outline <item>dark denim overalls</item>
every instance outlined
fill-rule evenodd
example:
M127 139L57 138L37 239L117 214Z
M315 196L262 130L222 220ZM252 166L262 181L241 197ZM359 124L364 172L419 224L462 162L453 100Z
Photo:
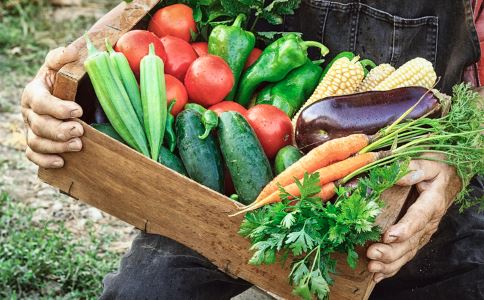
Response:
M304 39L322 41L330 48L331 54L328 59L341 51L353 51L362 57L371 59L378 63L387 62L397 67L413 57L420 56L432 62L441 78L438 87L449 93L453 84L460 82L464 68L478 60L480 54L477 36L473 25L471 8L468 0L372 0L366 1L344 0L336 1L302 0L301 7L294 16L286 17L284 25L273 30L298 31L303 33ZM461 215L453 205L442 221L437 232L429 243L397 275L378 284L371 299L484 299L484 216L471 210ZM248 288L249 284L241 280L235 280L219 271L208 261L191 250L171 240L160 236L141 233L133 243L132 248L123 258L118 272L108 275L104 281L104 292L100 299L229 299ZM476 181L475 197L482 197L482 183Z

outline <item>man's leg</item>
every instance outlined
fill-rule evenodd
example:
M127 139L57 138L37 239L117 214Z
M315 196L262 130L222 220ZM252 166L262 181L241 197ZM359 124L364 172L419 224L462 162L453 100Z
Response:
M118 271L107 275L103 281L104 285L104 290L100 298L101 300L114 299L229 299L241 293L250 287L249 283L240 279L234 279L219 270L205 258L188 248L166 237L141 232L135 239L129 251L122 259Z

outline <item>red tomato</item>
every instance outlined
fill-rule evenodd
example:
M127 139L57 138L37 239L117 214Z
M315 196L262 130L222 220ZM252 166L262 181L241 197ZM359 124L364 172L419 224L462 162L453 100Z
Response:
M198 56L202 56L208 54L208 43L206 42L195 42L197 43L192 43L191 45L197 54Z
M219 115L224 112L229 111L233 111L238 112L244 116L245 117L247 113L247 109L245 108L241 105L233 101L223 101L221 102L209 107L208 109L213 111L217 113Z
M183 80L187 70L193 61L197 60L197 55L189 43L179 38L171 36L166 36L160 39L163 44L167 55L167 59L165 62L165 73L169 74L174 76L180 80Z
M197 27L193 15L193 10L189 6L182 4L174 4L160 9L154 14L149 23L148 30L159 36L160 38L169 35L177 37L189 42L191 39L191 32L197 32Z
M189 68L186 74L184 82L190 100L203 106L208 107L222 101L230 92L234 84L234 76L228 64L220 57L212 55L205 55L195 60Z
M254 48L248 58L244 67L244 70L248 69L251 65L255 63L262 53L262 50L257 48Z
M176 100L176 102L172 109L171 113L175 116L182 111L185 105L188 101L188 97L187 92L182 82L173 76L165 73L166 90L167 100L167 107L172 100Z
M278 151L283 147L291 143L293 130L290 118L280 109L268 104L261 104L255 106L248 110L246 118L254 130L263 147L265 153L270 159L274 158Z
M164 47L158 37L151 32L143 30L134 30L124 33L117 42L114 48L117 52L122 52L126 57L129 63L131 68L135 74L137 78L139 78L140 66L140 62L144 56L148 54L149 50L149 46L152 42L155 48L155 52L165 63L167 56Z

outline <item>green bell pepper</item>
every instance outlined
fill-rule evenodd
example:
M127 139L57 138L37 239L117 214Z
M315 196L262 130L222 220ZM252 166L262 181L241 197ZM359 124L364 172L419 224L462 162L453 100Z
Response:
M266 82L277 82L281 80L292 70L303 65L307 62L307 48L313 46L321 49L321 53L324 57L329 51L327 47L320 43L312 41L303 41L297 34L289 33L267 46L259 58L241 77L237 96L235 101L244 106L248 105L254 92L261 83Z
M308 59L307 62L303 65L291 71L284 79L277 83L269 85L259 92L256 104L270 104L282 110L291 118L311 95L317 86L322 72L322 68Z
M211 33L208 40L208 53L219 56L225 60L231 69L235 79L233 88L229 94L225 99L230 100L234 99L240 77L246 62L255 45L255 37L253 33L242 29L241 24L247 17L243 14L239 14L232 26L223 25L219 25L214 28Z
M174 129L174 123L175 119L171 112L172 109L175 104L176 100L172 100L169 105L168 110L166 121L164 140L164 144L166 145L170 152L174 152L174 151L176 147L176 135Z

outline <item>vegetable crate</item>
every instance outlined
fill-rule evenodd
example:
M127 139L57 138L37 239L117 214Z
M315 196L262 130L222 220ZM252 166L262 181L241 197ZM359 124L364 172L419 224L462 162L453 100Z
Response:
M57 74L53 94L59 98L76 101L83 107L84 117L80 121L84 127L83 150L79 153L64 153L65 167L57 170L39 169L39 178L45 182L60 189L63 193L80 200L147 232L167 236L195 250L206 257L221 270L232 276L241 278L278 297L289 299L293 298L288 280L289 266L274 265L257 267L247 264L251 254L249 241L237 234L243 217L239 216L230 218L229 214L235 211L236 205L232 200L205 187L153 161L89 126L96 112L96 98L91 84L82 65L87 54L86 43L81 37L72 44L80 52L80 59L63 67ZM160 1L150 0L138 0L127 4L123 2L99 20L90 30L88 34L98 48L104 49L104 39L108 38L113 45L123 33L135 28L146 28L146 17ZM330 295L331 299L367 299L373 288L372 274L366 270L365 248L360 248L359 253L360 259L356 270L350 269L344 262L346 257L342 255L338 259L337 271ZM409 188L394 187L384 194L385 208L377 221L384 230L396 221L409 194Z

